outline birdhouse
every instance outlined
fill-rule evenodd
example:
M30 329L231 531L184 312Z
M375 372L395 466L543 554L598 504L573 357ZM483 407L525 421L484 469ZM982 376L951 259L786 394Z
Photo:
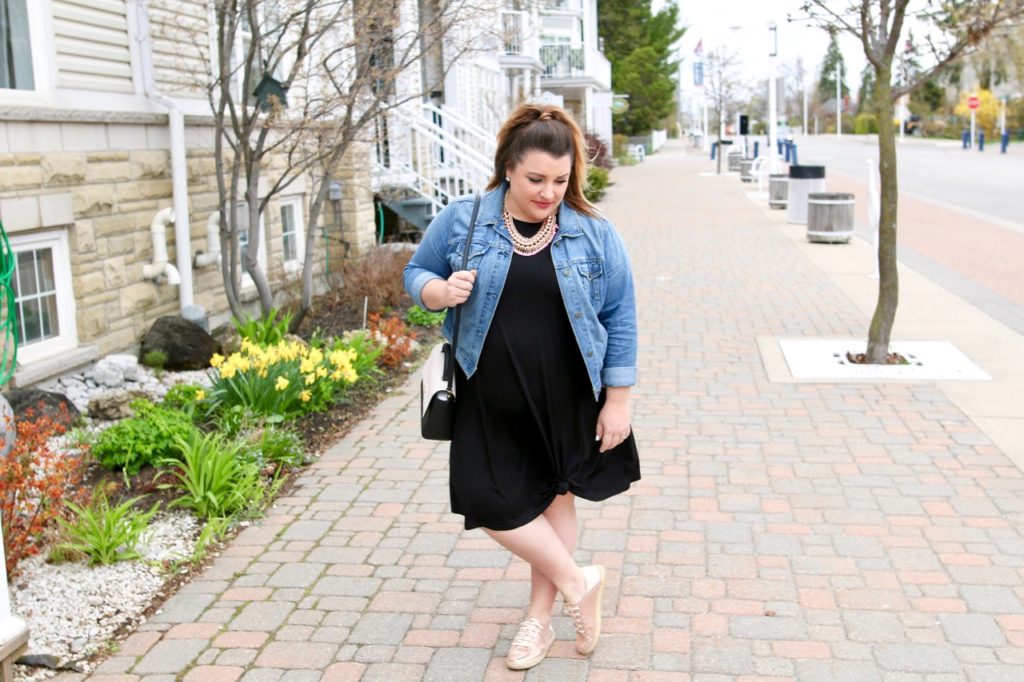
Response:
M282 109L287 107L287 103L286 96L287 90L280 82L266 73L264 73L261 80L255 89L253 93L261 110L266 111L271 109L273 105L273 98L276 98Z

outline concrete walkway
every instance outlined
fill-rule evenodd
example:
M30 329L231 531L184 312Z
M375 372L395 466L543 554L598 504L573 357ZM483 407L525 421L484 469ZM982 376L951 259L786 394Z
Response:
M528 600L528 570L478 531L462 532L459 518L447 513L447 449L418 439L415 378L305 472L295 490L135 633L89 678L97 682L185 680L420 680L761 681L1018 682L1024 669L1024 475L946 390L936 383L771 383L757 338L865 335L868 282L849 262L865 245L811 248L777 216L749 201L737 177L700 177L708 162L671 145L639 166L615 170L615 185L601 205L622 231L634 259L641 319L641 384L636 391L635 421L645 478L628 493L602 504L582 503L579 560L608 567L604 637L590 660L574 655L569 620L556 617L557 642L549 659L526 674L506 671L502 660ZM901 310L926 309L951 327L958 324L941 309L965 305L944 292L916 286L909 275ZM1015 350L1019 334L997 337Z

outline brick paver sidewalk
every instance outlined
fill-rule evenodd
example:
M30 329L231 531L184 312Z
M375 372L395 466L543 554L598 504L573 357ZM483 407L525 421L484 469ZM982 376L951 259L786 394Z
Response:
M1024 477L932 384L770 384L758 354L756 336L862 335L867 322L742 193L747 189L734 177L698 177L707 164L672 145L639 166L618 169L603 208L618 224L634 256L641 320L641 379L634 412L645 478L630 492L600 505L581 502L582 533L578 559L603 563L609 569L604 638L589 661L573 654L569 620L556 617L557 642L550 658L527 674L506 672L502 660L528 598L527 567L448 513L446 448L418 440L415 387L410 383L314 465L262 523L243 532L230 548L106 660L92 680L408 680L747 681L759 680L927 682L1020 682L1024 661Z

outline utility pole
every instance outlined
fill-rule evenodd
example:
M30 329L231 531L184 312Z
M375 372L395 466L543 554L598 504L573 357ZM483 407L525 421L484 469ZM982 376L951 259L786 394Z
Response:
M836 134L837 138L841 138L842 132L842 111L841 88L841 63L837 63L836 70Z

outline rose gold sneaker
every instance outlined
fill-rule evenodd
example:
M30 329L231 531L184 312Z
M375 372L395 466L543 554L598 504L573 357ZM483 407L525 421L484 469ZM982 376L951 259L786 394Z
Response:
M551 625L545 627L536 619L528 619L520 624L518 632L513 640L506 658L506 664L509 669L516 670L524 670L535 666L545 658L555 639L555 634Z
M577 634L576 641L576 651L583 655L589 655L597 645L601 630L601 621L602 599L605 582L605 570L603 566L597 565L583 567L586 580L587 591L582 599L576 604L565 602L565 610L573 620Z

